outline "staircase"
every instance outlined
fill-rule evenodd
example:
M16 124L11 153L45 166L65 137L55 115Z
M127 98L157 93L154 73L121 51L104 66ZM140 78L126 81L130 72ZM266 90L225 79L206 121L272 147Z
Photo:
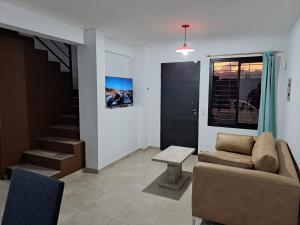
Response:
M72 102L68 110L58 117L54 123L49 126L48 132L47 136L41 137L35 140L34 148L23 152L19 164L11 166L6 171L9 179L14 169L18 168L38 173L50 177L61 178L82 168L85 166L85 142L80 140L79 117L79 104L78 91L73 91ZM44 53L47 49L43 49L42 43L46 43L45 40L37 42L38 38L34 38L34 46L36 50ZM62 64L67 64L64 62L55 62L56 64L60 64L60 72L66 72L71 71L72 67L71 61L69 61L67 67L69 68L63 68ZM48 49L48 56L49 63L53 63L53 53L51 58L49 55L53 51Z
M42 137L36 140L36 149L25 151L22 156L20 164L9 167L9 176L13 170L13 169L18 168L27 170L51 177L59 178L63 177L84 167L85 165L85 159L84 142L80 140L79 127L78 102L78 97L74 96L72 100L72 105L69 112L66 114L60 115L56 123L55 123L49 127L49 136Z

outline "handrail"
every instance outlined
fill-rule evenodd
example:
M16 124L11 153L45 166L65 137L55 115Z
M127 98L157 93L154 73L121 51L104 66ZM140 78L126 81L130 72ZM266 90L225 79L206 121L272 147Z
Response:
M68 47L69 53L68 51L69 55L69 64L70 68L74 68L73 67L72 56L72 50L70 44ZM72 69L70 69L70 70L72 74L73 77L73 73Z
M46 49L50 52L64 65L71 71L72 71L72 69L70 65L69 65L62 59L50 48L49 47L47 44L42 41L39 37L35 36L34 36Z
M72 57L72 49L70 44L68 44L64 43L64 44L69 50L69 62L71 62L70 65L72 65L71 67L74 71L78 72L78 69L74 68L73 68Z
M56 48L60 50L66 57L70 57L66 54L68 53L65 53L65 52L62 48L58 46L56 42L52 40L50 40L52 44L53 43L56 47ZM69 47L68 48L69 50Z

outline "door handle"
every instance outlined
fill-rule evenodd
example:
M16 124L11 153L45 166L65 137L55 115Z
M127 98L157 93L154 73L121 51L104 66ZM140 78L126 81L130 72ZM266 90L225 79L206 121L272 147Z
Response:
M194 116L197 116L198 114L198 110L196 109L191 109L190 112L192 112Z

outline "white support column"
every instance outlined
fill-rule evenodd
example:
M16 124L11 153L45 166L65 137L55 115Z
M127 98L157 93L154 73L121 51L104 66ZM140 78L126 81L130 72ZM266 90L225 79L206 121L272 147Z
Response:
M104 103L104 91L102 87L103 86L105 69L105 55L104 34L96 29L89 29L84 31L84 39L85 45L79 46L78 49L78 70L79 92L80 120L80 138L86 142L86 167L98 171L100 168L99 164L100 160L100 105Z

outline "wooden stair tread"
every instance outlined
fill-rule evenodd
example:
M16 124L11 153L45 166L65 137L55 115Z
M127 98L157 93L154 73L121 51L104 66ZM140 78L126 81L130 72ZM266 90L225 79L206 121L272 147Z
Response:
M51 177L60 173L61 171L48 168L26 163L21 163L23 164L19 164L9 167L11 170L16 169L21 169L36 173L42 175L49 177Z
M67 114L59 116L62 118L75 119L79 119L79 115L77 114Z
M52 128L61 129L70 130L79 131L79 127L77 126L66 125L62 124L57 124L59 125L53 125L49 127Z
M51 136L47 136L43 138L39 138L38 140L45 141L53 142L57 142L61 143L74 145L82 143L82 141L80 140L67 138L55 137Z
M39 156L52 159L59 160L63 160L74 156L72 154L68 154L59 152L52 151L39 149L35 149L33 150L25 151L24 154L30 155Z

